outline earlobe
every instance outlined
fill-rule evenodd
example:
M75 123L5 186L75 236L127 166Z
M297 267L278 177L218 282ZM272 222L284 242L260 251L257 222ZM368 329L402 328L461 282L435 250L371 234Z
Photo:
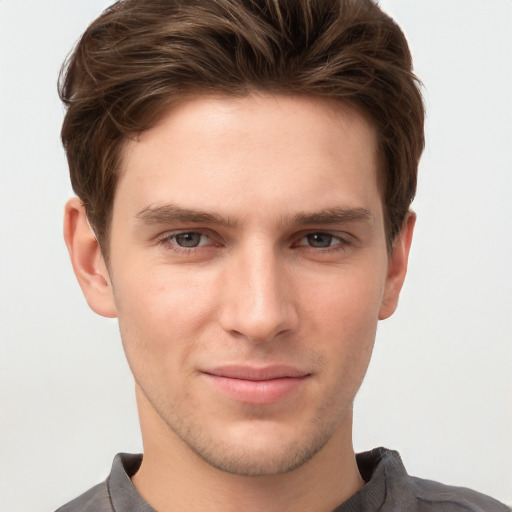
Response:
M87 302L91 309L100 315L107 317L116 317L117 315L109 274L98 242L88 223L84 207L79 198L74 197L68 201L65 208L64 223L64 237L74 271Z
M399 233L396 238L392 251L389 257L388 272L385 287L384 294L379 313L379 320L385 319L391 316L397 308L399 297L405 278L407 270L408 260L416 217L415 213L410 211L407 216Z

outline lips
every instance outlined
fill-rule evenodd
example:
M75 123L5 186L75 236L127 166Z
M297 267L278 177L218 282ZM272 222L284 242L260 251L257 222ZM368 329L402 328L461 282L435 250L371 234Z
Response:
M309 378L310 374L295 367L284 365L277 365L262 367L255 367L239 365L230 365L211 369L201 372L215 390L233 400L245 403L264 405L278 402L298 392Z

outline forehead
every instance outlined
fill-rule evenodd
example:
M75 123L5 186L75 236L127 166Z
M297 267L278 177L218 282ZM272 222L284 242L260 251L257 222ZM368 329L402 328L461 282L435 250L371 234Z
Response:
M197 207L229 214L247 215L248 206L259 204L261 211L271 211L292 216L294 207L313 210L341 205L367 207L378 197L378 161L375 129L365 117L347 105L304 96L281 96L261 94L239 97L200 96L181 102L165 113L156 125L125 146L113 213L121 201L135 210L172 201L186 207Z

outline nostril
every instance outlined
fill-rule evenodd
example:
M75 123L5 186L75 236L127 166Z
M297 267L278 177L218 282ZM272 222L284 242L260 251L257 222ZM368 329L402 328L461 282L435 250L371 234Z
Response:
M231 335L237 338L244 338L253 343L268 343L285 334L296 330L298 323L298 316L291 307L284 307L281 305L270 311L261 311L244 312L242 308L233 308L228 314L226 311L222 318L221 323L224 330L230 332ZM237 306L241 306L238 302Z

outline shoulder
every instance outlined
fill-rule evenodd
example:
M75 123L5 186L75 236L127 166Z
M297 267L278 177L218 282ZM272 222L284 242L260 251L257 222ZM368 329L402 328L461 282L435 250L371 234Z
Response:
M422 479L414 477L409 477L410 485L414 490L414 494L421 512L439 511L454 512L511 512L511 509L491 497L468 488L445 485L434 481Z
M101 483L92 488L67 504L59 508L54 512L113 512L113 510L110 497L106 483Z
M365 504L364 510L376 510L396 512L512 512L507 506L488 496L467 488L446 485L433 481L410 476L405 468L398 452L382 448L376 449L357 455L357 461L360 472L367 483L360 493L358 500Z
M77 498L56 510L55 512L113 512L116 510L136 510L142 512L155 512L143 499L139 494L131 481L131 477L138 469L142 461L142 454L133 454L119 453L114 459L110 473L106 481L92 488Z

